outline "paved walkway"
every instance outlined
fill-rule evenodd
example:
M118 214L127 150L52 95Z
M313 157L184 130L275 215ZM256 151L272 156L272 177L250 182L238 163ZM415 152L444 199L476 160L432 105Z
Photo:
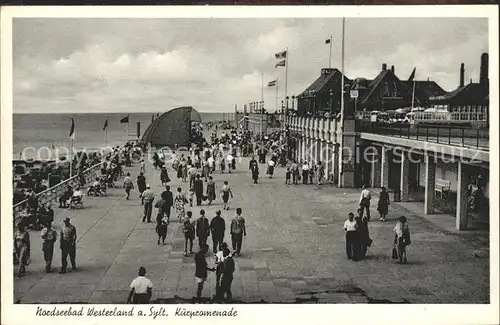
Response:
M252 184L245 159L234 174L213 175L219 190L224 179L229 181L236 197L230 202L231 210L222 212L228 228L236 207L241 207L247 223L248 236L244 238L242 256L236 258L236 270L232 288L234 299L244 303L273 302L365 303L369 302L448 303L489 303L489 257L475 258L475 251L489 247L488 234L481 232L453 232L418 215L410 205L394 204L390 206L389 221L382 223L375 216L369 226L371 237L374 241L365 261L355 262L346 259L343 223L348 213L355 210L359 196L357 190L336 188L329 186L318 188L314 185L284 185L284 169L278 167L276 179L271 180L262 175L259 184ZM122 188L108 190L109 197L85 198L85 209L75 211L57 210L55 224L60 228L63 217L70 216L78 231L77 256L78 270L62 275L58 274L60 263L60 250L56 249L54 259L54 273L44 274L39 232L32 231L32 261L25 276L14 280L14 301L22 303L125 303L131 280L136 276L139 265L147 268L147 276L154 282L153 299L156 303L190 302L196 290L193 256L183 257L183 237L180 226L174 216L168 230L167 246L156 245L155 223L142 223L140 203L135 192L131 201L124 200ZM390 257L395 219L401 215L408 215L413 244L408 248L409 265L396 264ZM158 171L148 170L147 178L158 195L161 191ZM204 290L204 297L213 296L215 275L211 273ZM219 200L210 206L202 206L210 219L222 207ZM174 191L179 183L171 171L171 187ZM133 167L128 169L135 179L139 168ZM193 215L198 218L200 207L192 207ZM213 265L213 258L208 257L209 265Z

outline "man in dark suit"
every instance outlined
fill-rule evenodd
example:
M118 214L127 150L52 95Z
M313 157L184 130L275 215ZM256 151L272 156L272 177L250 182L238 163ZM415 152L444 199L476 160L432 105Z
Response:
M170 186L166 186L166 190L161 194L162 199L165 200L164 211L165 215L169 221L170 217L171 208L173 205L173 195L171 191L170 190Z
M222 243L224 238L225 226L225 222L223 218L221 216L221 212L222 211L218 210L216 212L216 216L211 220L210 225L213 243L213 251L214 255L218 251L219 247Z
M209 222L205 215L205 211L202 209L200 212L201 216L197 219L196 224L196 234L199 240L199 244L200 248L200 250L202 246L206 244L208 236L210 235L210 229Z
M197 206L200 206L202 202L203 194L203 182L201 179L199 174L198 174L193 184L194 190L196 197L196 202Z

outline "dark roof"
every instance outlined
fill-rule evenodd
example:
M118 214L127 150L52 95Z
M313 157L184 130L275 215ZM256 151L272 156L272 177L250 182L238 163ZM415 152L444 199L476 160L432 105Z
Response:
M415 92L422 91L426 93L428 97L439 96L446 94L446 91L439 86L435 81L415 81ZM405 84L411 89L413 88L413 81L401 81Z
M369 91L362 101L364 103L366 103L377 88L380 83L390 71L391 70L382 70L377 77L370 82L368 86Z
M323 69L319 77L299 95L300 97L304 96L307 97L312 93L329 92L326 86L332 81L337 78L337 79L341 80L342 73L338 69L335 68L331 69ZM350 81L344 74L345 82Z
M470 83L464 86L459 87L451 92L447 93L443 95L433 97L432 99L437 100L451 101L474 102L484 101L489 99L489 91L488 86L483 84L477 83Z
M201 115L192 107L180 107L171 110L161 115L152 122L146 130L141 140L144 143L151 143L152 146L169 146L173 148L176 144L180 146L189 146L190 133L191 129L191 122L201 122Z

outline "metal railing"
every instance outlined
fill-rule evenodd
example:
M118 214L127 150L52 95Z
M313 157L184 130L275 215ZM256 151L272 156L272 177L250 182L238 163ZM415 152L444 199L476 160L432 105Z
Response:
M75 187L75 185L80 185L80 177L78 174L66 180L65 180L46 190L39 193L35 194L39 204L45 205L54 201L58 199L67 188L69 186ZM13 206L14 224L17 224L18 220L23 212L28 208L29 199L26 199L20 202L19 202ZM98 173L102 167L105 162L101 162L101 163L94 165L83 171L83 174L86 182L89 180L93 180L97 177Z
M469 112L413 112L413 114L408 118L408 122L410 123L432 122L436 121L443 122L447 121L452 122L468 122L472 121L487 122L487 113ZM356 118L360 120L371 120L372 112L368 111L362 111L360 112L356 112ZM401 113L397 114L403 117L405 116Z
M489 130L486 128L476 128L455 126L437 125L427 126L429 125L410 125L400 124L397 126L390 126L382 124L365 122L366 121L358 121L357 129L361 132L365 132L392 136L402 138L450 145L476 148L489 151Z

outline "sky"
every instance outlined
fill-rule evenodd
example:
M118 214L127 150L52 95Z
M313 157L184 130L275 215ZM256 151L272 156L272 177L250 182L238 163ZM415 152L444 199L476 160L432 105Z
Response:
M285 67L275 68L276 61L274 54L288 48L288 64L287 95L298 95L319 76L321 68L328 68L330 46L324 41L332 36L331 67L341 69L341 32L342 20L337 18L271 19L181 19L39 18L15 18L13 24L14 113L138 112L163 112L179 106L192 106L201 112L231 112L249 102L261 100L262 83L264 79L264 99L269 112L276 108L277 88L266 87L269 81L278 79L278 94L279 102L284 98ZM480 54L488 51L488 20L479 18L347 18L345 26L345 75L350 78L362 77L372 79L380 72L382 63L395 66L396 76L405 81L416 66L416 80L435 80L444 90L451 91L458 87L460 63L465 63L465 80L479 81Z

